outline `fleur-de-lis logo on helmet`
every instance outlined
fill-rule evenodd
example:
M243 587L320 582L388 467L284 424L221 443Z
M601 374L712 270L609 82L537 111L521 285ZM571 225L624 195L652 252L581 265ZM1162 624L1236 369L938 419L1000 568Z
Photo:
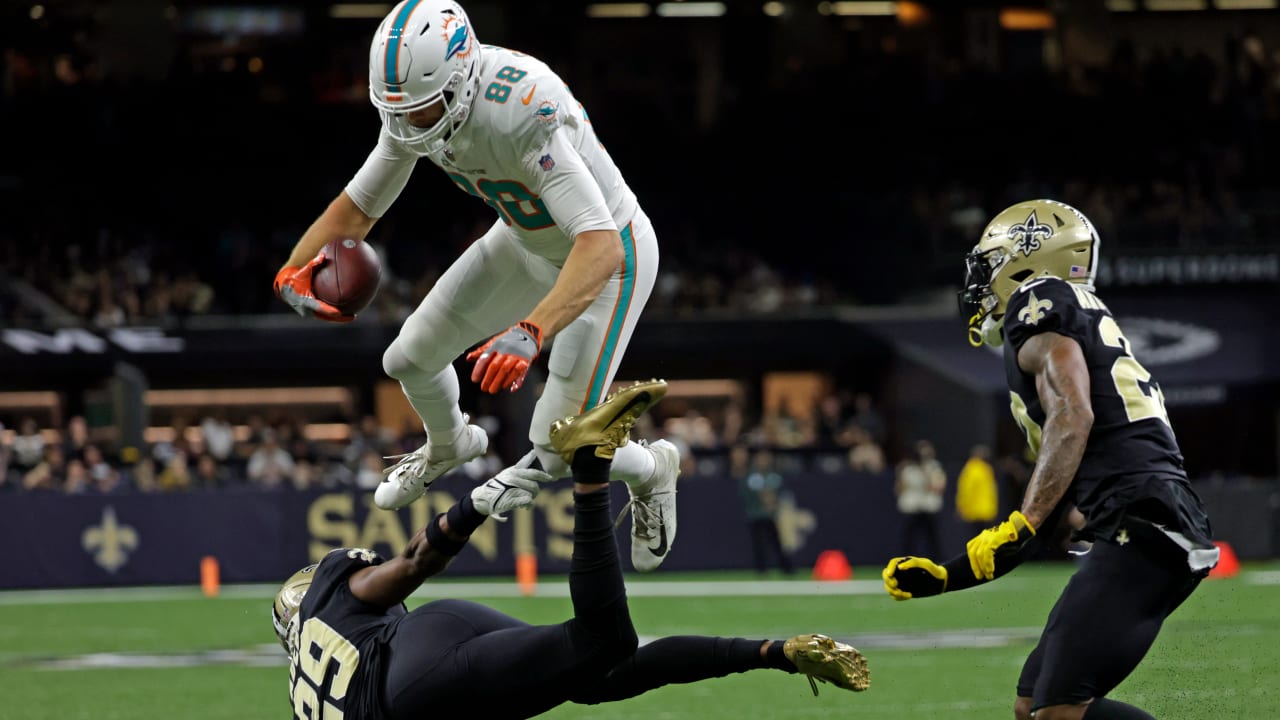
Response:
M1054 234L1051 226L1039 222L1035 211L1033 209L1025 221L1011 226L1008 231L1008 237L1014 240L1013 252L1020 252L1025 256L1029 256L1033 252L1040 249L1042 245L1042 240L1046 240Z

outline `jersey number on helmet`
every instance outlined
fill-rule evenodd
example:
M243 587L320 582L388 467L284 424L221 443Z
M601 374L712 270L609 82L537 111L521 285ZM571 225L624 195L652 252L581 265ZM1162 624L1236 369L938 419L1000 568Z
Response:
M508 226L514 224L526 230L538 230L553 226L555 222L545 205L537 195L527 188L524 184L514 180L499 180L481 179L474 185L463 175L455 173L447 173L465 192L482 199L499 214Z
M343 714L336 704L345 698L359 661L359 653L356 647L325 623L312 617L302 627L298 653L291 672L292 696L295 717L313 720L342 720ZM320 698L319 693L326 679L331 675L326 698Z
M1133 357L1128 340L1124 336L1115 320L1110 316L1102 316L1098 331L1104 344L1121 350L1123 354L1118 357L1112 365L1111 374L1117 392L1123 400L1127 417L1131 423L1147 419L1158 419L1171 426L1165 406L1163 394L1157 383L1152 382L1150 373ZM1150 391L1143 390L1144 382Z

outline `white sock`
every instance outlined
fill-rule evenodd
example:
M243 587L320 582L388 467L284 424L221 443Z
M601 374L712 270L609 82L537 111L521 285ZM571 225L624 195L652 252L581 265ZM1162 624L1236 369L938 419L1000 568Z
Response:
M401 385L406 397L422 421L431 445L450 451L467 426L458 404L460 393L459 383L455 369L451 365L433 376L421 372L401 379Z
M653 455L652 450L633 441L616 450L610 472L610 479L626 482L629 486L636 488L649 483L656 469L656 461Z

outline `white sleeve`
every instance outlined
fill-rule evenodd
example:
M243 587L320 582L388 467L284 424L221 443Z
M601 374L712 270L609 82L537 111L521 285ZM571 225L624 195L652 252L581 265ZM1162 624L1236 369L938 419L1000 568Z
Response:
M592 230L618 230L600 187L581 156L566 135L567 129L560 128L551 134L545 145L528 155L525 160L525 170L534 178L535 190L562 231L572 240L582 232Z
M400 146L383 129L380 133L378 143L344 190L367 217L376 218L383 216L406 186L418 159L418 155Z

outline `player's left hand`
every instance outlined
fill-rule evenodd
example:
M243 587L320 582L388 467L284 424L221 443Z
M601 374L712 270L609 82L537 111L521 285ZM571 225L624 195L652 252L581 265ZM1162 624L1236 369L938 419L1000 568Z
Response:
M496 394L505 388L515 392L521 387L529 368L540 353L542 329L534 323L526 320L518 323L468 354L465 359L476 363L471 374L471 381L480 383L484 392Z
M945 592L948 576L946 568L927 558L907 556L892 558L882 572L885 588L889 595L896 600L905 600L937 595Z
M552 482L555 478L542 470L529 467L536 455L531 451L513 466L503 470L495 477L474 489L471 494L472 502L477 511L498 521L506 521L505 512L531 505L540 490L540 483Z
M1018 550L1035 536L1036 530L1021 511L1013 511L1007 520L995 527L985 530L967 543L966 550L975 579L986 581L994 579L996 554L1012 553Z

